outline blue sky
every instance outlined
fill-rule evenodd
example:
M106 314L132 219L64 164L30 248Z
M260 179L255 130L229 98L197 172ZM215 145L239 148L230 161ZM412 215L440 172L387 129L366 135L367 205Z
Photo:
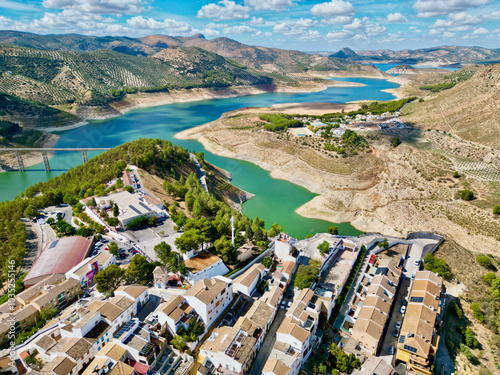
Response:
M54 33L76 33L88 35L117 35L135 37L153 34L179 35L186 36L202 32L207 39L224 36L249 44L307 51L335 51L346 46L356 50L387 48L395 50L447 45L466 45L500 48L500 0L409 0L405 1L347 0L316 1L304 0L175 0L0 0L0 29L26 31L43 34Z

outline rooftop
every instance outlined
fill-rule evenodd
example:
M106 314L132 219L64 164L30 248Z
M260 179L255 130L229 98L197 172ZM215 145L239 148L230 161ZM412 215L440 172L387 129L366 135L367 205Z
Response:
M112 256L113 255L108 252L104 251L93 257L90 257L82 261L82 262L72 269L73 273L79 277L86 275L90 270L89 266L93 263L96 262L100 265L102 265L108 262Z
M65 354L76 362L88 351L89 351L92 345L90 342L84 339L71 337L64 338L49 351L52 353L58 353Z
M35 261L30 270L24 279L24 283L30 280L43 276L59 273L63 274L67 272L82 261L87 255L94 240L78 236L71 237L62 237L47 244Z
M185 260L185 264L188 269L193 273L197 273L212 265L223 261L219 257L205 250L201 252L197 255L189 259Z
M268 359L264 366L263 371L266 372L271 372L277 375L287 375L290 371L291 369L280 360L276 359Z
M258 263L252 265L247 271L237 278L236 278L234 282L235 284L237 283L243 285L247 287L250 287L253 282L260 277L265 268L262 264Z
M58 356L44 366L40 371L41 374L46 374L67 375L75 368L76 364L75 362L64 356Z
M223 291L229 284L216 277L210 280L206 279L201 280L196 283L189 289L188 289L184 295L186 297L195 297L199 300L206 304L210 303L213 299Z

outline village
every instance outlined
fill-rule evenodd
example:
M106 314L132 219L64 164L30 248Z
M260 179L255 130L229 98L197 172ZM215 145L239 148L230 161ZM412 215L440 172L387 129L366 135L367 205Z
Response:
M5 366L1 373L13 372L67 375L148 374L226 374L277 375L321 372L326 351L339 350L346 363L339 371L357 374L393 374L398 373L431 374L438 346L446 291L441 277L423 269L423 259L443 241L442 237L429 233L414 234L402 239L373 234L351 237L321 232L301 241L281 232L267 238L262 249L249 241L238 247L238 267L226 264L221 257L210 251L210 244L180 252L176 241L184 232L173 221L162 201L144 187L136 167L130 165L122 174L123 187L105 194L82 198L77 204L44 209L34 223L43 248L25 274L23 281L25 289L12 300L0 306L0 344L5 348L10 327L7 320L16 317L16 334L32 333L15 347L19 357L15 369ZM149 282L120 285L114 272L128 272L142 260L142 266L156 262ZM160 263L159 249L168 247L183 266ZM386 257L384 250L397 245L407 250L397 259ZM86 225L101 227L103 234L84 237ZM106 292L98 291L96 281L106 273ZM75 236L63 235L68 225L78 228ZM10 349L3 349L1 356L6 359ZM232 221L232 245L236 232Z

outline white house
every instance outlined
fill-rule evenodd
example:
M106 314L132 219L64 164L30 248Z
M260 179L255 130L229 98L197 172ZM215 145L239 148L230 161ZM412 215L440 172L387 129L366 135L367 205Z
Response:
M168 215L166 211L153 204L149 203L137 194L124 191L114 193L101 197L95 197L95 201L99 209L104 209L110 207L113 201L119 208L119 212L118 219L122 226L126 226L129 222L142 216L149 218L155 215L158 219L168 217Z
M207 251L203 251L185 260L185 264L188 270L188 274L186 278L191 285L193 285L203 279L210 279L216 276L221 276L227 274L229 270L222 260L221 258Z
M274 251L276 256L283 262L290 260L296 260L293 256L294 249L293 245L297 242L297 240L284 233L280 233L278 237L275 242L275 247Z
M233 293L239 292L246 295L250 297L253 293L259 282L261 281L265 274L265 268L261 263L256 263L251 266L247 271L234 280L233 289Z
M116 259L113 255L108 252L102 252L95 256L86 258L84 260L67 272L66 271L65 275L67 279L72 278L77 279L80 283L83 286L93 281L93 277L100 271L106 268L112 264L116 264Z
M211 326L230 304L233 298L232 284L232 280L220 276L216 276L210 280L206 279L201 280L196 283L189 289L185 292L184 297L190 306L193 307L196 312L201 318L207 328Z
M166 302L160 304L156 310L156 315L162 327L166 325L169 331L172 335L176 334L179 327L189 328L189 320L194 317L198 317L193 308L189 305L184 297L180 295L171 298Z

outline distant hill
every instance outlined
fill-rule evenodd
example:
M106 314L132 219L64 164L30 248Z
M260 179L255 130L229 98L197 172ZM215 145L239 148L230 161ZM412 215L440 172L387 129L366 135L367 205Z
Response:
M500 143L500 94L500 64L494 64L482 68L470 78L457 84L451 88L432 95L423 102L414 102L406 105L403 109L401 117L406 122L424 129L430 128L443 130L455 134L464 139L497 148Z
M418 70L409 65L399 65L395 67L388 70L387 73L392 74L402 75L413 74L418 74Z
M436 63L444 65L449 64L462 64L493 61L500 59L500 49L490 49L479 47L447 46L436 47L412 50L408 49L399 51L394 51L385 49L381 50L367 50L354 52L348 48L344 48L338 52L329 56L334 57L338 57L347 59L357 62L393 62L410 64L423 63Z
M166 91L178 88L213 87L226 87L234 85L267 85L283 83L295 83L302 79L297 77L280 73L267 73L243 66L216 54L193 47L170 47L150 56L132 56L109 50L100 50L86 53L80 52L50 51L0 44L0 91L20 97L24 99L51 105L60 105L74 102L94 106L103 105L114 99L120 99L125 93Z
M102 49L106 49L133 56L151 56L166 48L174 46L197 47L235 61L243 65L267 71L282 71L286 73L296 73L310 71L357 71L361 70L367 74L380 73L375 67L361 67L356 63L334 57L330 57L319 54L310 54L298 51L247 45L228 38L217 38L208 40L201 34L194 35L189 37L181 37L162 35L152 35L140 38L114 37L98 37L73 34L45 35L14 31L0 31L0 43L51 51L82 52L94 52Z

